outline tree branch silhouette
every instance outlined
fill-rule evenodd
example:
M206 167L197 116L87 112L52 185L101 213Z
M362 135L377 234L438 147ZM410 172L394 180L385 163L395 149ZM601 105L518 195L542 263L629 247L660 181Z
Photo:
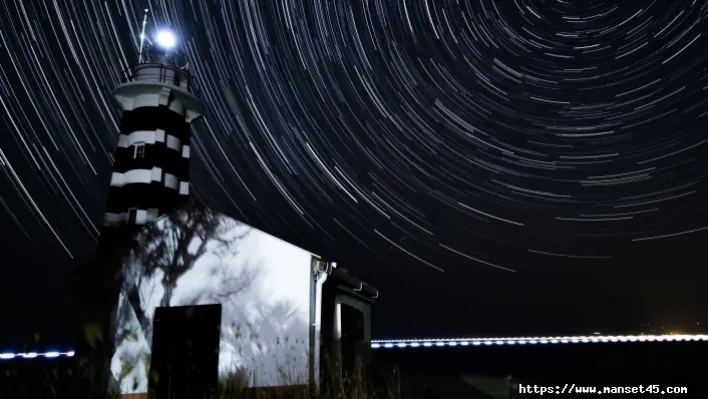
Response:
M234 255L238 252L236 243L245 238L251 230L240 223L193 203L189 204L161 220L148 225L140 231L136 238L138 244L132 250L126 268L131 270L124 270L124 274L134 276L124 280L124 293L134 312L145 337L149 343L152 338L152 322L146 313L146 307L140 296L140 280L158 277L164 290L158 306L170 306L177 283L184 274L193 268L197 261L209 251L220 257L227 253Z

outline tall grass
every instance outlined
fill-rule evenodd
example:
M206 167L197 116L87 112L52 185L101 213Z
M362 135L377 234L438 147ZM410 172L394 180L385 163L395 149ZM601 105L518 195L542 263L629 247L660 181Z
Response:
M247 387L254 382L245 367L237 368L234 372L221 377L216 398L212 397L205 393L204 399L369 399L383 398L396 399L405 397L400 374L396 367L383 371L376 368L365 367L358 360L353 371L346 373L331 370L342 370L337 366L331 367L326 358L319 377L320 389L305 385L289 385L287 375L283 379L284 384L278 387L258 388ZM16 369L8 368L0 378L0 386L3 379L8 379L13 385L24 384L20 398L52 398L61 399L84 398L99 399L103 397L110 399L147 399L147 394L121 395L119 382L114 379L109 367L97 367L97 362L80 362L75 359L64 358L49 360L26 360L20 359L14 364L21 365ZM91 388L92 393L79 395L78 386ZM194 365L184 364L184 368ZM104 361L110 357L103 356ZM5 362L6 367L12 363Z
M320 385L318 390L312 385L286 385L278 387L264 388L248 388L243 383L243 376L235 375L222 379L220 383L219 399L229 399L234 398L245 399L361 399L389 398L394 399L402 398L402 384L399 371L396 367L384 372L368 367L364 367L361 362L357 361L355 369L348 373L332 372L326 372L338 367L329 368L326 362L320 377Z
M262 388L248 388L243 386L242 380L225 378L220 381L218 394L216 398L212 398L205 394L204 399L334 399L372 399L381 398L398 399L404 397L400 375L396 369L392 369L385 378L372 379L362 371L333 377L326 381L321 381L323 388L322 392L316 392L307 385L296 385ZM90 397L96 399L101 399L95 394L102 390L98 385L89 396L76 394L71 394L79 381L71 371L56 365L44 364L40 376L35 372L10 372L2 377L15 379L20 383L28 385L21 395L12 397L35 398L46 398L65 399ZM117 388L107 390L105 398L110 399L146 399L148 394L141 394L121 395ZM96 378L97 384L104 379Z

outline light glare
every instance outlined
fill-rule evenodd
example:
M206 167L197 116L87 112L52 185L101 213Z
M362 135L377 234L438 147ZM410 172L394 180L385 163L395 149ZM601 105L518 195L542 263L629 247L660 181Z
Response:
M169 31L163 30L164 31L159 31L156 37L156 41L159 46L166 49L172 49L176 44L176 39L173 33Z

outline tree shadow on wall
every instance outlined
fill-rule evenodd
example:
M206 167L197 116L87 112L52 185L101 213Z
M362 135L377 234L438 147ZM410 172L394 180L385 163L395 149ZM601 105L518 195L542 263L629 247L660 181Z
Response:
M129 387L123 386L130 391L146 389L146 377L150 362L150 349L152 341L154 309L159 306L182 306L229 302L248 291L257 276L257 267L246 259L237 267L223 264L225 258L235 259L242 249L240 244L252 230L249 226L192 203L148 226L141 230L136 237L137 244L123 262L123 284L118 305L115 335L116 350L111 367L120 381L132 380ZM175 300L174 294L181 278L208 254L211 262L201 262L207 266L210 284L200 286L198 290Z
M288 301L279 301L269 306L261 305L256 308L255 316L249 318L242 316L240 320L232 322L222 336L222 347L227 356L231 355L232 362L225 364L221 371L222 384L230 390L237 391L247 387L296 385L307 384L309 377L308 359L309 347L309 324L298 306Z

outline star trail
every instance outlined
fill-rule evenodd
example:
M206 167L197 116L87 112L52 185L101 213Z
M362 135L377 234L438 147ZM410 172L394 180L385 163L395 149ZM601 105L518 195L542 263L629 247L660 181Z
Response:
M86 258L97 239L118 132L118 110L110 96L127 66L136 63L143 8L149 9L149 28L175 28L207 108L206 118L194 126L192 182L196 196L204 203L305 248L343 262L354 259L367 264L373 277L379 265L395 265L398 269L465 272L482 269L505 275L554 263L601 265L645 242L650 245L708 230L704 176L708 170L705 128L708 112L706 0L603 1L599 0L516 0L206 1L71 1L31 2L8 0L0 20L0 186L1 222L9 243L39 243L56 257Z

